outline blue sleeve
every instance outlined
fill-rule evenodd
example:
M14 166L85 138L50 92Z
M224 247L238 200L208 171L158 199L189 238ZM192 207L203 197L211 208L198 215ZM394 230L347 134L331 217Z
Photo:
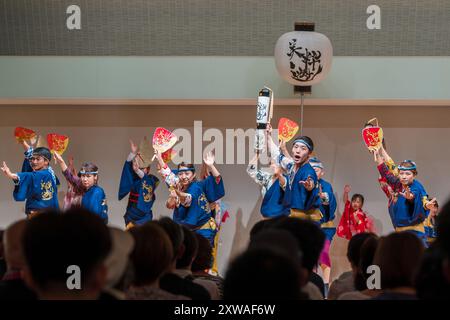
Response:
M181 223L190 227L197 227L200 223L209 207L209 205L201 187L199 185L187 191L192 197L191 205L187 209L186 215L181 219L180 223Z
M329 195L330 199L329 205L330 221L334 220L335 218L335 214L337 207L337 203L336 198L334 194L334 190L331 188Z
M209 202L214 202L222 198L225 194L224 186L222 177L220 175L216 180L215 176L209 176L198 183L202 186L203 191L205 194L208 201Z
M419 188L416 186L411 186L410 189L414 196L413 203L414 201L413 208L413 214L411 218L412 223L415 224L422 222L426 219L430 211L425 209L422 200L423 196L426 196L426 192L423 188Z
M154 190L158 187L160 182L159 178L153 175L150 175L150 177L153 182L153 188Z
M159 185L160 181L156 176L152 175L150 175L151 181L152 181L153 189L153 201L157 200L156 199L156 190Z
M337 206L337 202L331 184L327 183L322 183L322 192L327 193L329 197L329 203L326 205L321 205L320 209L323 215L323 217L320 223L324 223L335 219L335 213Z
M123 167L123 168L120 181L118 195L118 200L121 200L131 191L135 181L140 178L134 173L131 162L126 161Z
M33 172L33 170L30 164L30 163L29 159L25 158L23 162L21 172Z
M106 203L106 197L103 189L99 187L98 186L90 198L85 200L87 200L88 201L83 201L83 206L88 210L94 213L99 216L103 219L107 219L108 207Z
M304 181L308 179L308 176L312 178L315 186L316 186L313 190L309 191L303 186L301 186L300 191L302 199L304 199L304 206L305 210L308 210L314 208L318 208L320 207L320 203L319 190L317 186L318 179L314 169L313 170L311 166L310 170L305 170L300 178L300 180Z
M20 172L22 173L17 173L19 180L18 184L16 184L13 193L13 197L15 201L24 201L28 198L31 193L33 185L33 173L29 172Z

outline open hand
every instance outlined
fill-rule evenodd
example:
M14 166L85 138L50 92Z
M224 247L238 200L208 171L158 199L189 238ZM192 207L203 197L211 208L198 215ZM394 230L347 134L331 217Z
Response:
M438 199L434 198L433 199L426 202L425 207L429 210L433 209L436 205L437 204L437 200Z
M204 163L208 166L212 166L214 164L215 158L215 157L212 152L208 152L205 156L203 160L204 160Z
M286 142L284 140L280 140L280 141L279 145L280 149L285 156L289 156L289 153L286 146Z
M132 153L136 155L138 151L138 147L131 139L129 140L130 144L130 148Z
M133 159L132 163L133 169L136 173L140 168L139 167L139 165L136 159Z
M9 175L11 172L5 161L3 161L3 164L1 168L2 172L6 175L4 176L9 176Z
M60 164L60 165L64 163L64 160L61 155L57 152L53 152L53 153L55 164Z
M69 167L72 168L74 167L74 158L75 157L71 156L68 161L69 163Z
M30 146L27 142L27 141L23 139L23 140L20 141L20 142L26 152L30 147Z
M408 200L413 200L414 198L414 194L411 192L409 187L407 185L404 189L404 192L399 192L399 194Z
M310 177L312 176L308 176L307 180L301 181L299 181L300 184L304 186L307 191L312 191L314 188L314 180Z
M344 189L344 193L348 193L346 194L350 193L351 189L351 186L349 185L345 185Z
M3 161L3 163L1 167L0 168L4 175L9 178L15 179L15 175L11 173L11 172L5 161Z

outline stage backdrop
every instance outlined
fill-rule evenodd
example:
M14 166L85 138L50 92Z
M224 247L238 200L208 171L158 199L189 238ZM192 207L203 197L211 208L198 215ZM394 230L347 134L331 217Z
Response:
M316 30L327 35L333 44L335 56L446 56L450 49L450 42L448 37L450 4L448 0L248 0L98 0L0 0L0 55L64 55L168 56L210 55L215 56L272 56L276 40L284 33L294 29L294 22L311 21L316 23Z
M365 208L375 219L377 228L382 235L393 231L388 214L386 197L379 188L375 166L361 139L361 127L367 119L377 116L384 127L388 151L396 161L411 159L417 160L420 181L425 185L430 195L437 197L442 205L449 193L450 172L447 167L450 156L450 126L447 120L450 116L450 109L443 107L400 107L384 106L374 107L317 106L306 108L305 116L306 124L305 133L313 138L316 145L316 154L324 162L326 173L325 178L333 184L337 197L341 199L344 184L350 184L353 192L361 193L366 197ZM191 130L195 120L202 120L203 132L210 128L216 128L223 132L227 129L254 128L255 110L254 106L215 106L214 112L207 112L212 107L158 106L75 106L1 106L0 111L0 160L5 160L13 170L19 170L22 160L22 148L14 142L13 131L15 125L27 126L44 134L53 131L69 135L72 141L64 157L74 155L76 165L88 160L97 163L100 169L100 185L105 189L108 199L110 221L111 225L124 226L122 218L127 201L118 202L117 197L118 185L123 163L129 151L128 138L138 140L145 135L152 135L154 127L163 126L173 129L180 128ZM250 229L261 217L259 211L261 203L260 190L245 172L246 164L226 165L217 165L224 178L226 189L225 203L229 206L230 218L223 227L220 238L219 255L220 272L224 273L229 260L246 247ZM12 201L13 183L2 176L0 180L0 227L5 227L16 220L24 217L24 204ZM330 249L334 264L333 277L349 267L345 257L346 241L337 238ZM156 193L157 199L154 208L155 218L172 214L164 205L168 193L165 185L161 184ZM299 112L298 107L276 107L273 123L283 116L297 120ZM58 193L61 201L67 184L61 178L63 184ZM340 202L336 223L343 207ZM166 118L166 113L178 115L173 118ZM62 178L59 168L55 167L58 176Z

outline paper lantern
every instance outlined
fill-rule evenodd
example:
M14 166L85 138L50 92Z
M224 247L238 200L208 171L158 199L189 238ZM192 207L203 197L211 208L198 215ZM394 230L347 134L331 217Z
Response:
M362 135L364 142L369 150L371 151L375 151L379 150L382 145L383 141L383 131L381 127L379 126L377 118L373 118L368 121L367 122L365 126L362 130Z
M323 34L311 31L293 31L283 34L278 40L275 47L275 60L277 71L283 79L293 85L300 86L310 86L318 83L326 77L331 67L333 52L332 46L330 40Z

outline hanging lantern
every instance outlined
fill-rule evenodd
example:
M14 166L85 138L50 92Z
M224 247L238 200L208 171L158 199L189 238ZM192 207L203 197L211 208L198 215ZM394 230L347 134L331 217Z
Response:
M293 85L300 86L310 86L318 83L326 77L331 67L333 52L332 46L330 40L323 34L311 31L293 31L283 34L278 40L275 47L275 60L277 71L283 79Z

